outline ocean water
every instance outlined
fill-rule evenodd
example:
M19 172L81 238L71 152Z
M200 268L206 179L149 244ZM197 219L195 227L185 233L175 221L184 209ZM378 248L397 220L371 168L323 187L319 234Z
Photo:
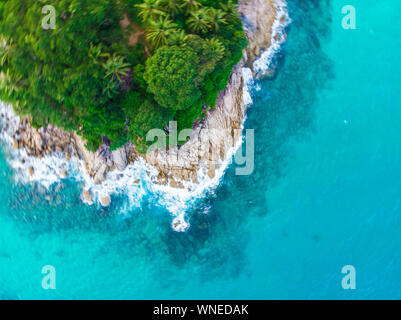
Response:
M217 189L202 199L186 216L191 225L187 232L176 232L171 229L171 211L148 193L141 195L140 207L127 207L124 196L114 196L111 208L103 209L82 204L81 189L84 182L69 178L53 184L47 189L35 182L25 183L16 179L16 173L9 163L9 154L4 146L0 156L0 299L264 299L346 299L401 298L401 66L398 55L401 45L399 15L401 3L395 0L333 1L288 0L288 9L292 22L287 31L288 38L276 60L275 76L256 83L245 127L255 129L255 170L251 176L236 176L234 165L230 166ZM343 265L353 265L356 271L356 290L344 290L341 285ZM356 30L342 29L342 6L353 4L356 10ZM56 270L56 290L44 290L41 285L44 265L53 265Z

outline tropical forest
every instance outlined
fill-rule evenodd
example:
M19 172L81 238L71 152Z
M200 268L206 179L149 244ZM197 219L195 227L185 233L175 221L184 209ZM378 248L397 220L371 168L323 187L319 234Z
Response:
M219 92L226 87L233 67L240 61L246 42L241 20L237 12L237 1L229 0L216 1L212 0L57 0L51 2L38 0L12 0L0 2L0 100L10 103L17 114L29 118L34 128L45 127L51 124L68 131L75 131L85 139L87 148L94 151L99 148L106 136L112 150L120 147L131 140L140 152L145 152L147 145L146 136L149 129L158 128L168 131L169 121L176 120L179 129L192 128L194 124L202 122L208 110L213 109ZM49 28L43 27L47 19L54 19L54 25ZM54 18L51 10L42 10L47 5L52 5Z

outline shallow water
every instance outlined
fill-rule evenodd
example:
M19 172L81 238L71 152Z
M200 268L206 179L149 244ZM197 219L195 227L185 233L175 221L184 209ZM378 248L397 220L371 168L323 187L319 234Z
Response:
M73 178L54 185L48 191L34 183L15 182L14 173L6 161L7 153L0 154L0 299L36 299L113 298L117 299L224 298L291 298L357 299L364 298L401 298L401 138L401 66L397 53L401 45L399 16L401 5L398 1L380 1L366 0L355 5L357 12L357 30L343 30L341 25L343 1L290 0L288 6L293 21L288 31L288 39L277 61L276 77L261 81L259 91L254 92L254 103L249 110L245 127L255 129L255 172L250 176L235 176L234 167L230 167L216 192L203 199L190 214L191 228L185 233L174 232L170 227L170 212L150 196L145 195L140 208L120 212L126 202L123 196L113 198L112 207L103 210L82 204L80 186ZM349 263L356 268L356 290L343 290L341 286L341 268ZM52 265L56 268L57 290L43 290L41 269L44 265Z

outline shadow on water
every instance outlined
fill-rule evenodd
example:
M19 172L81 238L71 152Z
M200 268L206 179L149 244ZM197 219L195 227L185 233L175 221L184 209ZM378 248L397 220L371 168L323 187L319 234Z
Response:
M101 211L93 207L83 206L79 196L79 186L67 182L58 186L49 193L30 185L14 187L7 195L9 216L23 222L28 236L34 237L41 233L90 232L105 238L105 245L97 248L99 256L112 248L122 257L134 257L152 266L159 281L166 286L177 277L177 271L185 267L190 270L194 266L192 273L202 280L212 280L218 277L237 277L246 265L245 251L251 230L250 217L264 216L269 212L265 194L274 184L285 176L286 163L291 156L291 148L288 142L292 139L304 140L313 132L314 104L319 93L333 77L332 63L322 50L321 41L328 41L330 21L330 1L289 0L290 15L293 21L289 28L288 39L278 59L277 71L274 77L260 81L261 90L254 93L254 104L248 111L246 127L255 129L255 170L251 176L236 176L233 166L229 169L222 184L215 194L203 200L190 217L191 227L187 233L175 233L168 227L171 219L164 209L156 207L149 202L129 218L118 215L118 201L113 201L113 207ZM63 249L56 254L64 255Z

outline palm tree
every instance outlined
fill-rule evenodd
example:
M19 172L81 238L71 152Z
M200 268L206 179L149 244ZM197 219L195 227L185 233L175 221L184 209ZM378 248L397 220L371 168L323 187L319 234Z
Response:
M188 14L195 11L199 8L201 7L201 3L196 0L181 0L181 7L186 9L186 14Z
M208 16L207 9L203 8L196 11L190 13L191 15L187 20L188 28L189 26L190 30L196 33L206 33L210 27L211 25L210 20Z
M221 10L212 7L207 10L207 17L214 32L218 32L220 28L220 25L228 23L227 22L225 17L225 13Z
M169 12L172 17L173 17L181 12L181 0L161 0L161 7L168 12Z
M161 8L160 0L142 0L145 1L141 4L136 4L135 6L140 9L139 13L138 14L142 19L143 22L155 21L159 16L165 16L165 13Z
M8 59L11 57L12 45L10 45L5 38L1 37L0 38L0 66L4 66Z
M111 78L115 80L121 81L121 76L126 76L129 70L129 64L124 62L124 58L114 53L113 56L109 56L108 60L103 64L103 68L107 71L106 72L105 78Z
M227 21L236 22L240 20L240 18L239 13L238 13L236 4L231 0L227 0L229 1L225 4L220 2L220 6L222 10L225 14L225 17Z
M102 65L105 70L105 74L104 78L109 80L106 88L104 88L103 92L107 93L110 98L112 93L116 93L118 87L122 81L122 76L127 76L130 69L130 65L124 62L124 57L119 56L114 53L112 57L108 54L108 58L106 62L102 64Z
M158 21L154 22L151 22L151 24L149 28L148 27L147 39L150 40L155 48L159 48L160 47L168 44L168 39L170 35L177 32L177 28L178 26L174 22L167 18L164 18L164 20L161 16Z
M18 74L14 72L12 76L9 69L8 68L5 72L1 71L0 72L0 87L6 94L10 96L17 92L21 91L20 85L19 84L20 82L23 78L23 76Z
M184 30L175 30L169 34L168 37L168 43L171 45L180 45L184 43L189 39L190 35L187 35Z
M102 59L104 58L108 58L111 56L107 53L102 53L102 51L103 49L101 44L95 45L92 44L94 43L90 43L90 47L88 52L88 56L92 61L93 63L97 65L102 64Z
M209 47L216 55L216 60L220 60L224 54L225 52L225 48L221 41L216 38L210 38L212 39L207 39L206 41Z

